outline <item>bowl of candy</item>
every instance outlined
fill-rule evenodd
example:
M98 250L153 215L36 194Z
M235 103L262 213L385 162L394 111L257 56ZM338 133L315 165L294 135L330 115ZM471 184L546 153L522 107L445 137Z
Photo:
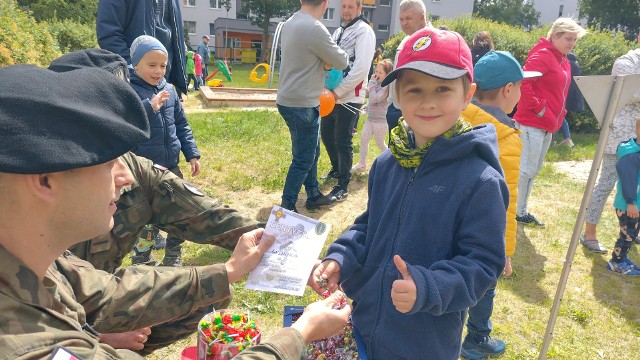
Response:
M198 360L226 360L231 359L246 348L260 343L261 333L247 311L235 309L221 309L205 315L199 323L197 344L198 350Z

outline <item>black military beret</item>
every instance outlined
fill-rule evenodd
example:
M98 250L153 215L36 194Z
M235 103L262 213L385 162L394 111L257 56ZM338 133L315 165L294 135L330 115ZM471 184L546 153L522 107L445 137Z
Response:
M90 48L67 53L52 61L48 68L53 71L59 72L63 72L90 67L96 67L101 68L119 76L127 81L129 72L127 68L128 66L126 60L119 55L103 49L95 48Z
M102 69L88 68L59 73L29 65L16 65L0 68L0 150L0 172L26 174L47 173L100 164L116 158L149 138L149 125L143 105L130 85Z

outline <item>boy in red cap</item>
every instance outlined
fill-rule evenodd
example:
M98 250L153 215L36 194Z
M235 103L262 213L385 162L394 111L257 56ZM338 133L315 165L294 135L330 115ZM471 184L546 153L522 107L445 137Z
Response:
M505 252L504 237L508 191L498 158L495 128L490 123L474 128L459 115L469 104L475 89L471 53L463 38L457 32L426 28L410 36L399 56L396 69L382 82L383 86L393 82L404 120L391 133L390 149L376 159L369 174L369 200L367 210L355 220L354 225L331 245L323 262L316 267L309 282L316 291L335 291L340 284L347 295L354 300L353 324L362 336L368 357L380 359L416 358L457 359L460 353L461 337L466 308L473 306L487 290L494 287L505 264Z

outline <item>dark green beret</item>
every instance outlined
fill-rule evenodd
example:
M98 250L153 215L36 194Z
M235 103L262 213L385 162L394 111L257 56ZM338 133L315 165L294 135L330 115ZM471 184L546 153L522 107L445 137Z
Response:
M0 68L0 173L36 174L60 171L99 164L113 160L149 138L149 125L143 105L130 85L107 71L96 68L82 69L59 73L29 65L17 65Z

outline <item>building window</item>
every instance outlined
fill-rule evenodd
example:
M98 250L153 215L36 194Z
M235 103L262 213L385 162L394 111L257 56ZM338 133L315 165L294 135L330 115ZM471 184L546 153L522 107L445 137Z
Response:
M226 38L226 42L225 47L230 48L240 48L241 46L240 38Z
M327 20L332 21L334 20L334 8L327 8L323 16L323 20Z
M220 0L210 0L210 5L209 5L211 9L220 9L222 8L220 2Z
M389 25L387 24L378 24L378 31L385 32L389 32Z
M196 5L196 0L182 0L182 5L184 6L191 7L195 7Z
M209 35L211 35L215 36L215 27L214 23L209 23Z
M389 6L389 8L392 4L392 0L380 0L380 1L379 5L382 6Z
M362 11L362 15L367 21L371 21L372 17L372 9L366 8L365 7Z
M559 13L558 17L562 17L563 15L564 5L559 5Z
M194 21L184 21L184 29L188 34L192 35L196 34L196 22Z

